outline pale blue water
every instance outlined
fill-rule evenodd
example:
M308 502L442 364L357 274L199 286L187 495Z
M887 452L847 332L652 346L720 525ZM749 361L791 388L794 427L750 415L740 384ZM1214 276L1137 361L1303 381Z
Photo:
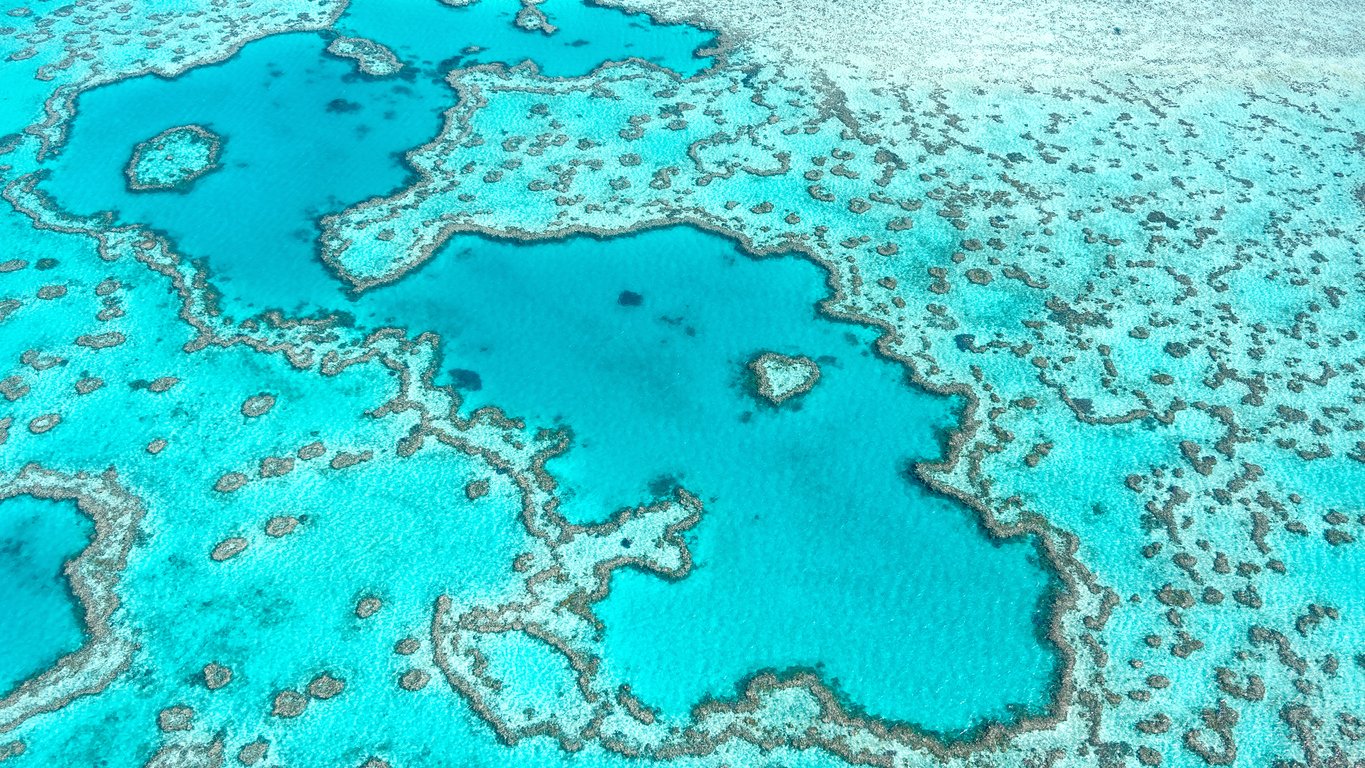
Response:
M240 54L222 65L201 68L173 80L151 77L132 79L85 94L80 102L81 117L59 159L51 186L53 194L75 211L116 210L123 221L149 223L171 235L187 252L211 259L217 282L247 307L294 308L300 300L333 284L326 271L312 255L315 217L398 186L410 175L398 155L432 136L440 124L439 114L451 97L449 87L424 77L377 80L355 76L352 63L325 54L325 40L311 33L271 37L246 46ZM220 170L199 179L189 195L128 192L121 169L134 144L173 124L199 123L226 137Z
M517 2L485 0L458 9L432 0L355 0L330 29L279 33L177 76L138 75L83 93L67 139L45 160L19 132L44 117L44 100L91 62L136 73L268 23L248 18L226 33L212 25L241 8L160 3L161 17L134 0L114 14L0 4L0 185L23 211L0 214L0 487L35 461L73 484L103 478L146 507L124 569L107 572L111 594L109 669L74 669L74 690L16 702L4 694L90 642L60 569L94 534L75 506L19 496L0 503L0 763L19 766L231 766L253 741L269 743L263 766L449 766L833 768L855 762L897 765L1204 766L1193 744L1219 745L1208 708L1236 710L1234 766L1337 764L1359 759L1365 693L1361 418L1360 243L1365 242L1365 119L1357 88L1326 73L1315 85L1097 82L838 94L831 84L707 51L716 34L569 0L543 2L555 34L516 29ZM754 260L723 236L677 224L629 235L522 241L457 234L419 268L357 294L318 258L318 220L416 181L403 156L448 131L449 70L492 87L470 121L479 138L451 146L422 205L371 208L399 237L438 229L453 210L494 229L652 223L672 208L765 243L789 231L840 269L833 275L795 254ZM261 325L224 326L182 305L165 274L192 272L114 233L101 246L60 214L105 212L166 234L181 258L203 262L227 315L347 313L342 325L294 339L296 359L225 339ZM858 310L895 325L922 374L973 390L980 400L970 457L934 477L985 505L995 520L1039 526L1043 536L990 537L980 511L929 489L911 467L940 458L967 402L912 384L905 365L873 354L874 330L820 314L836 282ZM134 145L173 126L194 123L224 137L222 164L183 193L129 193L122 172ZM746 363L766 350L816 359L823 375L812 391L776 408L752 393ZM678 486L700 497L701 520L681 535L694 561L685 578L661 578L677 551L658 542ZM324 50L333 35L364 36L389 47L406 66L396 77L372 78ZM806 689L774 693L742 688L760 671L813 671L846 711L820 711ZM346 680L345 691L292 718L271 714L273 700L324 673ZM920 740L961 746L995 722L1029 727L956 763ZM545 429L573 435L538 486L529 472ZM223 760L155 759L158 750L220 742ZM626 532L591 528L619 510L654 503ZM162 732L157 719L171 706L194 710L189 731ZM757 696L732 722L696 703ZM1054 599L1069 588L1077 603L1045 637ZM232 683L213 691L203 683L208 662L233 669ZM523 426L461 421L494 405ZM245 415L242 404L265 392L277 399L268 414ZM624 684L658 719L623 713ZM512 133L548 139L533 152L500 144ZM246 549L222 563L209 554L239 536ZM356 264L405 263L398 245ZM279 514L300 519L286 537L266 533ZM138 24L176 38L144 49ZM33 171L54 209L23 192ZM564 191L529 184L576 172ZM1058 688L1064 658L1075 664L1073 688ZM886 177L885 140L905 167ZM358 617L362 597L381 600L378 614ZM1061 695L1063 724L1040 721ZM494 730L538 718L525 734ZM401 326L407 341L368 333Z
M325 38L314 34L281 35L250 44L226 63L200 68L171 80L148 75L82 94L79 105L81 115L60 155L50 189L71 210L84 213L114 209L121 221L148 223L172 236L187 252L211 259L217 282L246 308L295 308L299 301L335 285L312 253L316 217L394 189L411 177L400 155L434 136L455 95L439 74L455 64L435 66L470 44L484 47L477 61L515 64L530 58L553 76L583 74L601 61L637 55L635 46L647 47L659 63L689 74L706 61L691 56L710 36L686 26L655 26L637 18L575 2L549 3L546 9L574 22L553 38L512 27L508 9L497 2L454 8L435 2L388 3L366 0L352 4L340 24L350 34L371 35L417 65L392 78L378 80L357 75L352 62L327 55ZM134 146L171 125L199 123L228 138L221 161L223 168L198 181L192 194L148 196L128 190L122 171ZM492 39L464 36L481 29ZM590 38L568 38L570 29Z
M403 183L406 172L396 153L432 132L449 90L435 83L354 77L349 63L325 56L317 35L287 35L251 44L227 64L197 70L178 79L138 78L83 95L80 119L46 186L61 204L75 211L117 210L120 219L168 232L186 252L205 257L228 308L349 311L363 328L395 325L442 336L445 371L436 382L454 384L465 399L464 411L492 404L534 425L568 427L575 447L548 465L564 488L563 514L585 524L681 485L703 497L708 513L691 537L698 572L675 585L625 572L605 605L607 669L649 703L677 716L704 697L730 695L741 680L762 669L811 668L870 713L940 731L960 730L1047 704L1056 672L1054 651L1036 638L1048 579L1027 541L991 542L963 507L929 492L910 472L913 462L937 458L960 404L915 389L901 366L873 355L874 331L822 318L815 305L829 294L822 269L796 258L750 260L722 237L684 227L626 237L526 244L467 236L450 243L433 263L394 285L350 297L313 254L313 219ZM109 147L135 143L168 123L201 123L227 137L222 168L185 194L128 193ZM746 361L768 350L808 356L822 364L822 381L811 394L776 411L745 388ZM451 12L433 3L415 7L430 15ZM358 107L329 108L338 98Z
M738 680L762 668L814 667L875 714L945 730L1008 714L1006 704L1043 704L1054 673L1051 651L1036 641L1034 615L1048 583L1025 541L993 544L977 529L965 507L929 493L910 473L911 463L940 455L939 437L953 423L955 402L913 389L903 368L872 354L873 331L821 318L815 306L826 294L822 269L794 258L753 260L717 236L686 227L606 240L587 238L530 246L468 238L454 241L432 264L396 285L375 290L356 303L371 314L439 332L446 341L446 362L476 374L481 389L466 392L470 405L497 404L538 424L561 423L574 430L574 448L547 466L569 489L563 513L577 522L601 519L618 507L683 486L701 495L708 510L692 537L698 571L677 584L624 571L603 607L608 667L647 702L679 715L706 695L730 695ZM758 401L744 383L747 360L768 349L819 361L823 378L810 394L779 409Z
M30 677L50 667L61 656L79 649L84 639L83 617L80 605L69 589L63 566L89 544L93 525L71 502L55 502L27 496L18 496L0 501L0 614L5 616L4 631L0 633L0 698Z
M440 74L453 68L490 63L516 64L530 59L546 77L571 77L583 75L611 60L638 58L666 67L684 76L692 76L710 64L712 60L695 54L713 44L715 35L688 25L659 25L642 15L633 15L593 5L583 0L550 0L538 6L560 30L551 35L519 29L512 23L520 6L512 3L479 2L456 8L437 2L387 2L383 0L355 0L335 26L342 34L366 36L390 47L406 63Z
M965 508L931 494L910 474L911 463L940 455L939 434L954 422L953 403L915 390L901 367L872 355L873 331L820 318L815 305L827 294L822 269L797 259L750 260L721 237L683 227L631 237L527 245L469 237L452 242L435 262L401 282L351 299L310 253L303 226L324 207L373 192L402 171L375 143L412 144L422 122L411 112L351 141L360 114L328 112L307 78L241 78L233 70L316 49L315 37L293 36L253 44L229 65L202 70L176 81L133 80L84 97L84 116L49 186L59 201L79 211L109 209L172 234L187 251L206 255L230 306L343 309L368 328L391 324L442 336L446 375L466 399L466 410L493 404L536 425L566 425L576 437L573 451L549 465L566 489L564 513L584 523L683 485L704 497L709 513L693 537L699 572L677 586L626 575L613 584L621 593L603 606L612 673L635 682L644 699L679 715L705 695L728 695L743 677L766 668L814 667L872 713L948 731L1045 703L1055 670L1051 651L1035 639L1035 620L1048 580L1023 540L1003 546L985 540ZM127 194L114 179L117 164L97 161L112 132L88 128L107 115L127 141L155 128L152 119L124 117L129 101L178 111L174 119L204 121L232 138L226 168L187 194ZM744 387L747 360L768 349L819 360L824 378L809 396L775 411ZM193 106L224 82L248 82L273 95L281 82L310 90L280 113L242 108L265 94L242 90L239 103L218 102L210 118ZM304 119L336 121L335 146L320 154L291 129ZM989 679L989 707L970 694L927 700L924 694L972 685ZM341 78L336 85L355 101L384 88L384 82ZM303 189L271 177L271 168L295 168ZM341 172L297 171L300 161L334 164ZM951 663L924 666L913 658L947 657ZM624 291L642 296L639 306L620 301ZM343 69L324 59L319 70Z

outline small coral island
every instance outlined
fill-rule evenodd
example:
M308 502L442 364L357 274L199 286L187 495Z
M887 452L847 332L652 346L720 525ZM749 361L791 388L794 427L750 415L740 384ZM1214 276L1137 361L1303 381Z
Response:
M129 189L135 191L187 191L195 181L218 168L222 142L219 136L203 126L191 124L173 127L137 144L125 169Z
M753 385L758 396L773 405L780 405L789 400L809 392L819 381L821 374L820 368L815 361L803 356L789 356L773 352L764 352L751 360L747 366L753 375Z
M373 77L385 77L397 74L404 66L395 54L387 47L377 42L365 38L353 37L337 37L330 42L326 51L334 56L355 60L358 71Z

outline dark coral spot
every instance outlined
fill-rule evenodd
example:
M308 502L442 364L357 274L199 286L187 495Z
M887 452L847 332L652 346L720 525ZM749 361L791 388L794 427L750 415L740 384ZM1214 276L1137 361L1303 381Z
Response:
M466 391L479 391L482 387L481 377L478 373L472 370L455 368L448 371L451 377L453 385L458 389Z
M669 475L663 475L654 479L650 482L648 487L650 494L656 497L671 495L680 484L677 478Z
M356 112L362 109L362 105L356 102L349 101L340 97L329 102L326 107L326 111L330 113L351 113Z

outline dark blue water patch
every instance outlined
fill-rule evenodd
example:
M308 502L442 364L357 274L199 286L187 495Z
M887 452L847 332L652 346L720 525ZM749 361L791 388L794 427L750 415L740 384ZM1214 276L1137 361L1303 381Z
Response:
M476 392L482 389L482 379L476 371L458 368L448 370L448 374L452 385L463 392Z
M390 47L404 63L443 76L449 69L487 63L515 64L532 60L543 74L553 77L583 76L605 62L639 57L689 77L711 65L712 59L697 52L715 44L714 33L683 24L657 24L644 14L630 14L576 0L549 0L539 5L557 29L553 34L522 29L513 23L522 6L519 0L484 0L456 8L434 0L353 0L335 27L343 34L366 37Z
M123 81L82 94L68 145L52 163L52 175L44 185L61 205L80 213L116 209L122 222L148 224L171 235L187 255L207 259L226 295L245 298L246 308L295 308L301 300L335 290L335 280L316 257L317 217L404 185L412 173L400 156L437 133L453 94L447 86L418 77L378 80L356 76L352 62L325 55L325 41L315 34L288 34L257 41L223 64L195 69L175 79L147 76ZM189 123L203 124L225 138L220 169L200 180L188 194L129 192L122 171L135 145L170 126Z
M50 668L61 656L79 649L85 639L84 624L79 603L71 593L63 570L64 564L88 545L93 534L93 523L76 508L75 502L56 502L19 495L0 502L0 698L24 681Z
M427 267L396 284L373 290L354 304L364 322L393 322L441 334L448 365L478 371L480 390L463 389L470 407L493 403L536 425L563 424L574 432L574 448L548 464L566 493L564 513L579 522L601 519L617 508L687 487L704 498L707 513L691 537L697 571L677 584L633 572L616 576L600 614L607 624L605 669L652 705L680 715L706 695L732 695L736 682L762 668L808 667L871 713L950 733L1049 704L1058 659L1035 635L1049 581L1029 542L987 539L967 508L929 492L910 471L915 461L938 456L960 403L912 387L902 366L872 354L873 331L820 317L816 305L826 292L822 270L798 258L753 260L719 236L681 227L606 240L585 237L532 245L465 237L452 242ZM820 360L823 376L797 407L772 408L755 399L745 364L764 350ZM622 303L623 287L643 300Z

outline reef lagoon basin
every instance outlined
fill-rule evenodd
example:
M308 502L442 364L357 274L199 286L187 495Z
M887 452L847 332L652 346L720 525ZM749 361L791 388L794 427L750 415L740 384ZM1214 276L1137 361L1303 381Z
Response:
M74 4L0 1L0 586L0 765L124 768L524 766L535 768L1156 768L1365 766L1365 561L1365 353L1356 308L1365 289L1365 36L1348 3L928 4L912 0L244 0L229 5L93 0Z

